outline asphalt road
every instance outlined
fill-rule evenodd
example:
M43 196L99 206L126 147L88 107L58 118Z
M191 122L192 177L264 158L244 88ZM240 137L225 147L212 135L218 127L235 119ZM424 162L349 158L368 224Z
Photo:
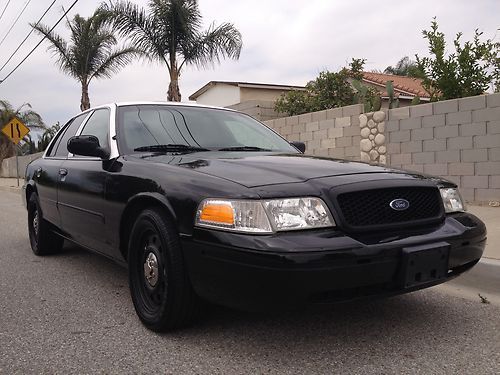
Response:
M61 255L40 258L33 255L29 247L26 228L26 216L18 194L0 191L0 373L134 373L263 374L272 373L303 374L307 373L390 374L456 374L500 374L500 306L446 293L445 289L435 288L389 299L360 303L351 303L291 313L251 314L220 308L211 308L202 322L191 328L172 333L159 335L146 330L136 317L128 292L126 270L106 259L70 245Z

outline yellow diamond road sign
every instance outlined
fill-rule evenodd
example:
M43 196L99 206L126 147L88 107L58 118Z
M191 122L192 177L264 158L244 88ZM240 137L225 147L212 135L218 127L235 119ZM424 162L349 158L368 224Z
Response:
M2 132L10 138L13 143L18 144L30 131L20 120L15 117L8 123L3 127Z

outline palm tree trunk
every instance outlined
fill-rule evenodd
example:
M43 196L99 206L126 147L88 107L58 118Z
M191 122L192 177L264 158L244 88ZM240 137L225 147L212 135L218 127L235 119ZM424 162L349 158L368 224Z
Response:
M8 158L15 155L15 149L14 145L7 136L0 132L0 167L3 160L3 159Z
M81 111L84 111L90 108L90 101L88 93L88 83L82 83L81 86L82 86L82 90L81 103L80 107Z
M167 100L170 101L180 102L181 100L181 95L178 82L179 78L179 73L175 64L171 66L170 77L170 81L167 96Z

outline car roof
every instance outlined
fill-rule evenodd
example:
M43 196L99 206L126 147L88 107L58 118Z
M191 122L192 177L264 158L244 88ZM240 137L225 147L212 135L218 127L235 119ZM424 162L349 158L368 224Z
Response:
M99 107L115 105L117 107L129 106L134 105L155 105L178 106L184 106L204 108L217 109L227 110L232 111L236 111L233 109L216 106L205 105L189 102L183 102L161 101L131 101L129 102L119 102L104 104L95 107Z

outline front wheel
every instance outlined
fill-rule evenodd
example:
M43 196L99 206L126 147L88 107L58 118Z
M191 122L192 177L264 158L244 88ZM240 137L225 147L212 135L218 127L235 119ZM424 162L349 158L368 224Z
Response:
M34 254L40 256L57 253L61 251L64 239L57 234L53 232L51 226L44 218L40 208L38 196L36 193L32 193L29 198L28 203L28 230L31 247Z
M165 331L181 327L191 323L198 313L199 301L192 288L186 272L177 231L161 210L151 208L140 213L133 226L130 237L128 253L129 283L132 298L136 312L145 326L154 331Z

